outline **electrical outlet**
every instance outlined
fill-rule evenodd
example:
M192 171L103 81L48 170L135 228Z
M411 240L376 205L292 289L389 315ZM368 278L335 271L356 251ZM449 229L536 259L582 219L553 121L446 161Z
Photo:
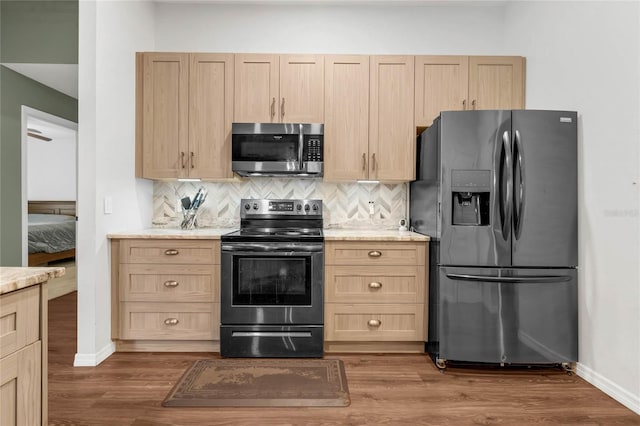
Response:
M375 203L374 201L370 201L368 202L369 206L369 215L374 215L375 213Z

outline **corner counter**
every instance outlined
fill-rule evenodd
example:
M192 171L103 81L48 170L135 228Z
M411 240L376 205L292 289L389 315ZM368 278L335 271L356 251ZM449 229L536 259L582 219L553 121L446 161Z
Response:
M0 405L2 409L0 416L0 424L9 426L30 425L46 425L48 416L47 406L48 394L47 378L48 346L47 319L48 313L47 280L65 275L65 267L0 267L0 373L0 386L3 390L0 396Z
M386 230L366 229L358 229L352 228L350 229L324 229L323 233L326 241L399 241L424 242L430 241L430 237L411 231Z

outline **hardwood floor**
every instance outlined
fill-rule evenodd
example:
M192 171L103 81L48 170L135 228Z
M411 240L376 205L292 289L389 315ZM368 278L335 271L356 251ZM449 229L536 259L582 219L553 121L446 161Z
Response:
M640 425L640 417L580 378L555 369L530 369L504 370L469 368L451 368L441 374L426 355L339 355L344 362L351 396L351 406L343 408L162 408L160 403L193 360L220 356L216 354L162 353L115 353L98 367L72 367L76 346L76 292L49 301L49 425L165 426L170 425L399 425Z

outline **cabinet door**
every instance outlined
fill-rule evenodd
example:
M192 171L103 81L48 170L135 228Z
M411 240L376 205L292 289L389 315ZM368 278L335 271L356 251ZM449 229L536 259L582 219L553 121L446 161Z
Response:
M371 56L370 101L369 178L384 181L409 181L415 179L415 156L416 134L414 122L414 56Z
M350 181L368 178L369 101L369 56L338 55L325 57L325 93L324 176L325 180L343 180Z
M498 57L484 56L476 57L471 56L469 60L469 98L471 102L471 109L524 109L525 101L524 90L525 92L524 61L524 57Z
M235 54L234 99L234 122L263 123L280 122L279 93L279 59L278 55L252 54Z
M41 342L38 341L0 360L0 425L7 426L40 425L44 419L41 418L42 408L42 381Z
M231 127L233 119L233 54L206 54L192 54L190 58L189 101L189 177L211 179L232 177L231 164Z
M142 70L142 129L142 177L149 178L178 178L187 176L188 130L188 84L189 80L188 65L189 54L185 53L143 53Z
M467 108L468 82L468 56L416 56L415 61L415 114L416 126L426 127L431 125L433 121L442 111L463 110Z
M324 123L324 57L320 55L281 55L280 60L280 88L279 111L281 122L296 123Z

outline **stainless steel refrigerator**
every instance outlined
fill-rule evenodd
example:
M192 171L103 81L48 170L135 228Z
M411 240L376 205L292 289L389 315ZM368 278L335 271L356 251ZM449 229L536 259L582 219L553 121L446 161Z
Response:
M510 364L570 363L578 360L577 307L577 113L564 111L500 110L443 112L418 139L417 178L410 186L410 215L412 229L430 236L429 317L427 350L438 366L443 367L446 361L480 362Z

